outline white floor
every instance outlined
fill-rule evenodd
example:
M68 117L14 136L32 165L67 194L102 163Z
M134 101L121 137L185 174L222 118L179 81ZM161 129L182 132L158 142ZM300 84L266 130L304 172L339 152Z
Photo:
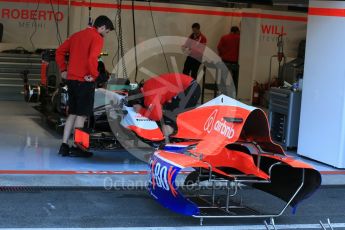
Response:
M33 104L15 101L0 101L0 171L13 170L72 171L129 171L148 170L147 164L138 160L130 154L123 150L118 150L111 152L99 151L94 153L93 158L80 158L60 157L57 153L60 143L61 136L56 131L49 127L42 121L40 113L31 107ZM337 169L314 161L299 157L293 152L287 153L293 155L304 161L313 165L320 171L337 171Z
M95 152L93 158L80 158L62 157L57 154L61 142L61 136L54 130L46 125L42 120L39 112L32 108L32 104L28 104L23 102L13 102L0 101L0 170L56 170L69 171L67 170L82 171L88 170L97 171L101 171L144 170L148 170L147 164L138 160L128 153L122 150L111 152L102 151Z

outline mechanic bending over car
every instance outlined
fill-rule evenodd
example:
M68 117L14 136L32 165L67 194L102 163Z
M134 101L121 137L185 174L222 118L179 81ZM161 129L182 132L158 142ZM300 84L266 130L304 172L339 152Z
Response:
M62 78L67 80L69 102L68 103L68 116L65 124L62 143L59 152L63 156L91 157L92 153L88 152L84 152L75 147L69 147L68 142L69 138L74 128L83 128L87 117L93 114L94 95L95 87L95 81L99 75L98 66L98 58L102 50L104 42L104 38L110 31L114 30L114 25L108 17L102 15L96 18L92 27L87 28L70 36L56 51L56 61L60 70ZM64 57L69 54L68 66Z
M171 135L177 129L176 120L177 115L196 106L200 96L201 90L199 84L191 77L187 75L178 73L167 73L169 74L164 74L151 78L143 83L144 84L137 89L129 92L129 102L133 107L134 110L144 116L156 121L161 121L163 134L167 137Z

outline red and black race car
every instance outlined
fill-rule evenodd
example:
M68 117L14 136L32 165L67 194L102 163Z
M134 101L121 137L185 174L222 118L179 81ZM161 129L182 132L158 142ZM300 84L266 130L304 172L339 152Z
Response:
M278 217L290 206L295 209L300 202L314 193L319 187L321 183L321 174L310 165L285 154L282 147L276 144L271 140L268 121L266 115L262 110L242 103L224 95L218 97L196 108L177 115L177 133L169 138L171 142L167 143L158 125L154 122L135 112L132 107L125 104L126 97L111 91L104 90L103 92L114 107L115 117L119 115L118 121L122 128L131 132L155 148L150 160L150 177L149 190L152 197L165 207L178 213L199 218L233 218ZM274 196L286 203L278 213L259 213L248 207L233 201L242 186L246 186L261 190ZM78 129L75 142L80 146L87 149L90 145L89 134ZM183 195L186 187L197 187L203 184L210 186L211 194L203 194L198 190L193 190L196 194ZM177 184L176 179L179 173L182 173L182 184Z

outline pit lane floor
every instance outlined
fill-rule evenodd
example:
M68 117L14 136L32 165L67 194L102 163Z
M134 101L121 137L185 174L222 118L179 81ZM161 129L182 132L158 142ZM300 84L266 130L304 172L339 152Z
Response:
M32 108L33 104L29 104L24 102L12 101L0 101L0 170L28 170L51 171L100 171L117 170L121 171L132 170L147 170L146 164L138 160L126 151L120 150L113 152L101 151L95 152L94 157L90 158L78 158L62 157L57 154L61 141L62 136L49 126L42 120L42 116L39 112Z
M177 226L184 230L186 226L199 226L199 221L195 219L177 215L163 208L152 199L144 189L132 191L133 187L143 187L147 181L147 165L126 152L121 150L114 152L95 152L95 156L89 159L73 158L61 158L56 152L59 145L61 136L45 125L42 121L39 113L28 104L23 102L16 102L0 101L0 186L71 186L68 188L44 189L40 191L28 188L25 192L15 188L10 191L0 189L0 227L6 228L49 227L88 227L92 228L101 227L128 227ZM338 187L324 187L313 196L301 204L296 215L286 212L284 216L276 220L277 225L308 224L308 226L317 224L319 220L325 222L327 217L334 223L345 223L345 201L343 197L345 186ZM263 226L263 220L205 220L204 225L218 225L227 226L226 229L252 229L245 225L258 226ZM321 164L313 163L318 169L334 173L322 176L331 178L332 184L345 184L343 175L333 175L342 172ZM255 198L254 205L258 201L268 207L275 207L271 197L259 197L247 189L249 200ZM102 186L107 185L110 179L111 185L128 189L106 191ZM90 186L90 188L82 187L76 190L73 186ZM125 186L121 186L122 181Z
M0 228L98 228L121 227L153 227L171 227L183 229L187 226L198 227L200 222L196 219L176 214L162 207L151 198L146 190L118 190L114 188L110 190L92 188L86 189L70 188L68 189L46 190L31 190L23 191L17 190L0 192ZM301 203L295 215L291 214L290 208L279 218L274 219L277 226L286 226L278 229L299 229L322 229L312 227L317 225L321 219L324 224L328 217L334 225L335 229L345 229L345 199L343 199L345 192L345 186L332 187L328 186L320 189L310 198ZM231 220L219 219L206 219L203 226L227 226L219 229L264 229L263 219L235 219ZM251 189L247 189L241 193L246 200L257 208L274 209L281 203L271 197Z
M125 150L121 149L113 151L95 151L93 158L78 158L62 157L57 154L61 139L61 134L59 134L45 123L40 113L33 108L34 104L30 104L23 101L0 101L0 185L5 186L103 186L106 178L110 176L112 180L118 183L134 183L142 185L146 183L148 167L146 163L139 160ZM323 177L323 184L333 185L336 184L345 184L345 171L336 169L316 162L301 158L301 159L315 166L318 170L322 171Z

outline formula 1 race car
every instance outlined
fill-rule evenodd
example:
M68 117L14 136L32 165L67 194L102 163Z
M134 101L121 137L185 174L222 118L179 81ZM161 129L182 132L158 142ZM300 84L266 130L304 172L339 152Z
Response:
M295 207L319 188L321 181L321 174L311 166L285 154L282 147L272 142L270 135L267 117L261 109L246 105L229 97L222 95L196 108L177 115L177 133L170 137L170 142L166 143L163 134L156 123L134 112L134 110L126 104L126 96L104 90L108 103L114 105L108 110L109 122L117 122L125 129L151 144L155 149L150 161L150 181L149 190L152 197L165 207L178 213L199 218L202 223L203 218L233 218L278 217L290 206ZM242 200L239 205L233 201L239 190L243 185L247 185L270 194L286 203L278 213L259 213L251 208L244 206ZM177 189L190 185L197 186L203 183L208 183L211 187L211 194L205 194L199 193L186 196ZM90 145L89 134L83 130L77 130L74 141L80 146L87 149ZM176 182L177 175L182 171L188 174L183 185L178 186ZM224 184L220 190L218 183Z
M41 112L43 120L55 128L58 132L62 132L68 113L68 88L66 82L60 77L60 73L55 58L55 49L47 49L42 51L41 55L42 59L41 68L41 79L39 84L31 84L29 80L29 71L23 71L24 91L24 98L26 102L36 103L33 107ZM106 92L116 96L125 97L130 89L134 89L139 85L136 83L131 84L128 79L120 78L116 78L107 71L101 57L108 54L101 53L98 60L98 67L99 75L95 83L95 91L93 115L87 118L84 126L88 133L88 137L91 144L89 148L101 150L110 150L123 147L117 139L118 133L112 132L108 119L107 111L113 106L106 101ZM131 133L126 133L126 138L132 138ZM118 120L116 115L114 120Z
M279 217L289 205L295 208L298 203L312 194L321 184L321 174L311 166L286 155L281 146L273 143L270 136L268 120L264 112L260 109L246 105L226 96L222 95L193 110L180 114L177 119L178 133L173 137L180 142L167 144L155 152L151 161L151 174L150 193L162 205L176 212L202 219L218 217L236 218L243 217ZM232 203L230 198L236 196L239 185L250 185L254 188L264 191L286 202L282 210L276 214L266 214L258 213L242 205ZM176 177L179 172L187 168L192 168L196 171L190 173L185 180L185 184L198 184L205 180L212 184L212 195L186 197L179 192L175 182ZM225 195L223 204L216 202L216 192L214 188L217 182L225 182L227 191ZM231 187L235 191L230 194ZM215 209L218 213L214 214Z
M46 122L54 127L58 132L62 132L68 112L68 88L66 82L60 77L60 73L55 58L55 49L48 49L43 51L41 55L42 59L41 68L41 80L39 84L30 84L28 71L23 72L24 88L24 98L26 102L38 103L33 107L42 113L42 117ZM100 74L97 79L96 82L94 110L94 114L88 118L85 127L97 130L97 131L101 136L98 135L97 139L99 143L98 148L102 148L109 145L107 142L111 142L109 146L114 146L113 142L115 139L110 129L106 114L105 113L106 106L102 97L102 88L107 87L119 93L125 93L131 88L129 80L125 79L113 79L109 82L110 75L107 71L101 57L107 54L100 54L98 62L98 70Z
M100 118L102 114L102 119L108 122L114 137L116 137L116 142L120 145L126 140L132 140L136 141L140 140L152 147L152 150L160 145L165 139L157 123L135 112L131 106L129 106L127 99L128 95L121 90L114 90L113 86L108 84L108 89L97 89L95 93L95 105L94 114ZM99 138L103 132L87 128L75 129L74 142L79 148L85 151L99 148L100 144L103 140ZM131 85L133 89L135 86ZM144 161L144 158L140 159Z

